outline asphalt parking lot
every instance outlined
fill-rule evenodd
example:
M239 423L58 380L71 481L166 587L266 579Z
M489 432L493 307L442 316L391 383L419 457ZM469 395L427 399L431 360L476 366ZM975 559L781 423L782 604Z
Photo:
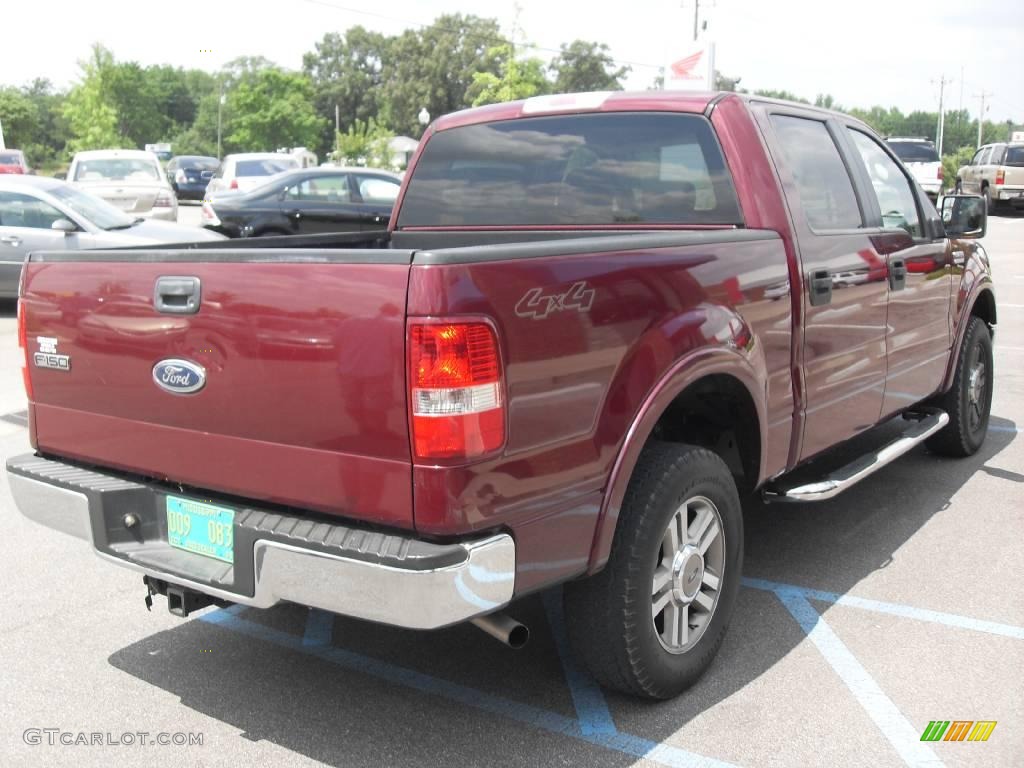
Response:
M731 628L715 664L697 686L675 701L652 704L601 691L576 665L567 647L557 592L527 598L509 611L532 628L531 643L513 652L468 625L424 635L335 617L290 605L268 611L211 609L184 622L168 614L162 599L147 613L140 577L99 561L82 543L30 523L14 509L5 478L0 481L0 554L4 585L0 593L0 653L5 662L0 697L0 752L3 765L402 766L826 766L1018 766L1024 763L1024 442L1024 215L993 217L985 240L997 278L996 388L990 433L981 453L968 460L939 459L920 448L835 500L810 506L769 506L747 500L745 582ZM13 305L0 311L0 413L0 452L6 457L28 451ZM986 742L921 742L920 735L931 720L997 721ZM28 728L104 734L105 742L146 731L142 744L31 744ZM202 745L148 745L157 733L202 733ZM198 207L181 207L180 221L198 221Z

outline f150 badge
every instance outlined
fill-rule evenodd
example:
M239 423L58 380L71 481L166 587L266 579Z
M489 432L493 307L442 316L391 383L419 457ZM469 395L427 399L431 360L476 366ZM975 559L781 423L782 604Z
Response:
M51 337L44 337L40 336L35 338L39 346L39 351L34 353L33 360L36 367L65 371L70 371L70 355L57 354L57 349L58 339Z
M569 311L586 312L590 310L595 297L595 290L584 281L575 282L566 292L545 294L544 289L539 287L531 289L520 299L515 308L516 315L524 318L543 319L556 312Z
M186 360L178 359L167 359L159 362L154 366L152 374L154 382L161 388L169 392L177 394L192 394L202 389L206 381L205 369L201 366Z

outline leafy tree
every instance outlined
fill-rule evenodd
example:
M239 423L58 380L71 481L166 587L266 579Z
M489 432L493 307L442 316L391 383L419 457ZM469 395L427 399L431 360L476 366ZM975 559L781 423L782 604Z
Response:
M503 41L497 20L469 15L442 15L429 26L417 31L407 31L392 40L384 64L384 80L380 116L400 134L419 137L424 127L418 124L418 114L424 107L434 117L470 106L472 101L467 94L476 74L489 72L497 76L503 61L493 55L496 44Z
M742 77L730 77L723 74L716 69L714 72L715 81L714 88L724 91L737 92L745 92L738 87Z
M313 105L312 84L305 75L267 67L256 72L251 79L242 79L238 87L228 94L226 106L231 117L225 139L235 150L268 151L287 146L316 146L324 127L325 120L316 114Z
M780 99L809 104L810 102L797 96L794 94L785 90L760 89L754 91L754 95L770 98Z
M543 62L536 58L518 59L513 53L511 45L506 44L497 48L494 55L504 60L504 64L500 73L484 72L476 74L468 94L473 98L472 106L478 106L521 99L550 92L551 84L545 75Z
M100 44L93 44L91 59L79 62L82 73L81 81L70 90L64 105L63 112L68 121L71 137L68 143L68 150L72 152L90 149L117 148L124 143L118 131L118 115L113 103L113 95L110 83L110 74L113 67L113 54Z
M378 115L381 109L380 89L383 82L383 70L390 39L379 33L369 31L358 25L347 30L344 34L328 33L315 46L315 51L304 54L302 67L312 83L317 113L328 121L328 128L319 144L321 149L329 146L334 139L335 109L337 105L341 131L345 131L358 121L366 122Z
M389 168L393 162L388 142L394 137L392 133L385 125L377 123L371 116L367 121L355 120L345 132L338 132L336 136L336 148L332 155L333 161L348 165L356 165L383 168Z
M562 43L559 55L553 59L549 67L555 76L553 90L558 93L567 93L610 90L622 90L621 80L632 70L629 66L616 67L607 45L578 39L567 45Z
M18 89L11 87L0 88L0 120L2 124L5 143L11 147L23 149L32 139L39 128L40 116L35 104Z

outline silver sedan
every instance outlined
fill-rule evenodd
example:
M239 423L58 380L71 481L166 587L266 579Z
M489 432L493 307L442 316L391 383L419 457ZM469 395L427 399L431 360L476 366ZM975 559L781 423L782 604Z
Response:
M184 243L225 239L222 235L203 229L174 223L143 219L129 215L94 195L61 181L41 176L0 176L0 298L17 297L21 267L27 254L33 251L105 248L162 243Z

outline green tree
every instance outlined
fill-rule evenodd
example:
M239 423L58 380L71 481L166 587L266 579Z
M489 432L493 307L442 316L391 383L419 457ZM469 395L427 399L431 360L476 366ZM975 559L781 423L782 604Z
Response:
M55 91L51 82L44 78L37 78L21 90L24 96L32 102L38 114L38 120L30 137L22 143L22 148L36 165L47 165L55 163L63 154L67 143L70 137L68 123L63 113L63 105L67 94Z
M779 99L802 103L809 104L810 102L797 96L791 92L784 90L760 89L754 91L754 95L769 98Z
M553 92L562 93L613 90L622 90L622 80L631 70L629 66L616 67L607 45L580 40L576 40L569 44L562 44L558 56L553 59L549 68L554 75Z
M110 84L110 74L114 63L112 53L100 44L93 44L92 57L79 63L82 73L80 82L71 89L64 104L63 112L68 121L70 136L67 147L72 152L90 149L117 148L125 142L118 131L118 117Z
M494 55L505 61L500 73L484 72L477 73L467 95L472 97L472 106L480 106L488 104L511 101L549 93L551 89L551 82L545 77L544 64L540 59L532 58L519 59L514 55L511 45L506 44L495 48Z
M4 138L6 145L24 150L38 132L40 125L40 116L36 105L19 89L12 87L0 88L0 122L3 128ZM30 157L30 162L35 159Z
M739 92L745 92L738 87L742 79L741 77L732 77L724 75L716 69L714 73L715 81L713 87L722 91Z
M334 139L335 108L338 112L340 130L345 131L359 120L364 123L378 115L381 109L380 90L383 83L383 70L390 39L379 33L369 31L360 26L349 28L344 34L328 33L315 46L315 50L303 56L303 70L312 81L315 104L318 114L328 122L328 128L320 144L320 150L328 147Z
M407 31L391 40L382 73L384 78L379 116L400 134L418 137L424 128L418 122L419 111L425 108L434 117L470 106L473 100L467 95L476 74L489 72L497 75L503 62L491 55L496 44L503 41L497 20L468 15L441 15L429 26L417 31Z
M253 151L272 151L278 148L296 146L316 146L324 127L325 120L316 114L313 105L312 84L305 75L272 68L259 70L251 80L244 80L228 94L226 106L230 116L225 140L235 149Z
M345 132L338 132L336 136L336 147L332 155L333 161L346 165L357 165L381 168L389 168L393 162L388 142L395 136L384 124L378 124L372 117L365 121L356 119Z

